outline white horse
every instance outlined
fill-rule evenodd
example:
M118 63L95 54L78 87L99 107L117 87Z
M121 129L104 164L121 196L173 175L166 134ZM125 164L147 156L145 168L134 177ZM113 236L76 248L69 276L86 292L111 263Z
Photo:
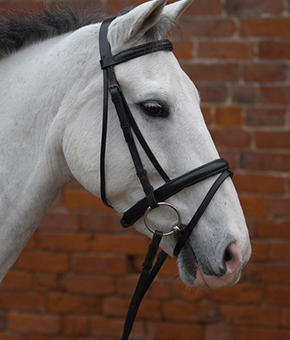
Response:
M48 34L39 29L38 37L34 37L41 20L26 22L22 28L20 23L11 22L25 36L16 38L6 37L8 24L5 31L0 29L1 52L0 67L0 250L0 282L10 268L56 196L66 183L75 178L91 193L100 198L100 148L102 112L103 78L100 61L98 36L100 25L92 19L73 23L67 28L56 28ZM171 178L176 177L219 157L204 121L200 108L200 99L197 89L180 67L172 52L159 51L123 63L115 67L117 78L136 121L155 156ZM237 194L229 177L222 185L204 213L178 257L178 264L181 278L185 283L203 288L218 288L228 286L237 282L243 267L250 258L251 248L247 229ZM116 18L109 27L108 40L114 54L130 47L150 41L153 35L165 35L169 27L162 24L165 18L175 21L192 0L183 0L165 6L166 0L154 0L143 4ZM109 201L117 212L124 212L144 196L137 176L113 106L110 101L106 165L106 193ZM182 191L167 200L180 210L183 224L187 224L216 177L215 176ZM140 153L149 178L155 188L164 183L140 148ZM166 231L171 222L169 217L158 208L154 214L154 222L158 229ZM173 234L162 239L161 246L169 255L173 254L176 238ZM137 230L151 237L141 218L133 225ZM58 22L69 21L67 12L64 19L58 12ZM29 31L29 25L34 25L34 31Z

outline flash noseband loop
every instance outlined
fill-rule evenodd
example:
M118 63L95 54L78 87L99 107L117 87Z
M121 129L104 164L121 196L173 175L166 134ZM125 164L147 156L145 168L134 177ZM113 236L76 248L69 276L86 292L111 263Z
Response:
M178 218L178 222L177 225L174 226L171 231L164 233L163 232L163 236L167 236L171 235L175 233L176 234L180 233L181 229L180 230L181 222L181 216L177 208L171 204L166 202L158 202L158 206L166 206L174 210ZM150 232L154 234L156 230L152 229L148 224L147 222L147 218L148 214L152 211L152 207L148 207L145 213L144 218L144 222L146 227Z

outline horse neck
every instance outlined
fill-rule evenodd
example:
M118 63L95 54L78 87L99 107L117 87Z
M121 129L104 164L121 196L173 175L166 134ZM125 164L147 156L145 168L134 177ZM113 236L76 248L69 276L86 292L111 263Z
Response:
M73 117L69 117L63 107L63 103L69 96L73 96L82 89L76 87L76 79L79 75L77 70L79 59L71 57L72 51L80 41L73 42L74 32L33 45L8 57L0 62L0 114L1 118L0 137L1 152L0 157L0 186L1 190L0 201L0 281L9 269L62 187L71 180L72 176L64 157L62 147L62 140L65 128ZM79 81L80 88L83 83Z

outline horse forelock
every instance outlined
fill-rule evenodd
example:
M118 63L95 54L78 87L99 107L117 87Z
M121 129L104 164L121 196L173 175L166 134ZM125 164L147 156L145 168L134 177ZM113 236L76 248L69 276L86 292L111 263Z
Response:
M5 17L0 16L0 58L9 55L25 46L73 31L85 26L102 21L109 16L103 14L95 9L89 8L85 10L67 5L55 6L47 7L32 13L25 11L12 11L5 14ZM161 16L160 21L146 32L146 37L150 40L158 40L165 32L169 32L171 27L176 27L176 24L169 18L165 16ZM118 15L123 15L129 12L133 7L122 9Z

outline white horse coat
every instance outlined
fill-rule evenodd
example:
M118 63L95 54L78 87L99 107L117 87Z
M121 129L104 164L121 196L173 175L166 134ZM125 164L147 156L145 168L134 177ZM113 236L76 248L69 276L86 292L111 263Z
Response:
M99 159L103 89L98 40L100 23L85 26L79 29L28 45L0 59L0 193L0 282L10 268L56 196L66 183L75 178L89 191L100 198ZM203 119L200 109L198 93L194 85L182 70L172 52L158 52L143 56L116 66L116 75L131 110L148 144L166 172L173 178L217 158L218 154ZM239 279L242 268L249 259L251 250L247 228L237 195L231 180L227 179L218 191L192 234L187 247L177 256L181 278L189 285L217 288L233 284ZM134 169L114 108L110 102L107 153L106 160L107 196L116 211L124 212L144 196ZM108 38L114 54L133 46L148 41L147 30L152 29L164 15L175 21L192 0L184 0L165 6L165 0L153 0L139 6L114 20L109 29ZM179 208L184 224L188 223L213 181L215 177L186 189L167 200ZM162 104L168 112L168 117L150 117L141 108L145 101ZM162 181L141 149L139 150L153 187L161 186ZM157 211L154 215L156 225L165 231L170 221L166 214ZM162 248L171 255L176 241L172 236L163 239ZM151 237L141 219L133 225L137 230ZM221 276L218 269L226 265L226 274Z

